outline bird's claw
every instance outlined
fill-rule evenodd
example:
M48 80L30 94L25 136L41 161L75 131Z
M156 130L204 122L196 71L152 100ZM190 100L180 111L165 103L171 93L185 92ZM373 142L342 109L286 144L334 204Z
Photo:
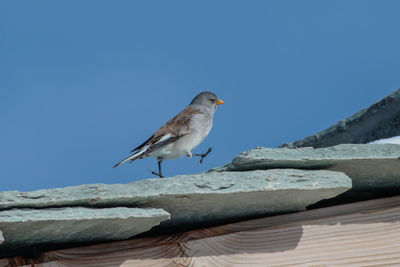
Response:
M150 169L148 169L151 173L159 177L160 178L166 178L160 173L158 173Z
M212 148L209 148L205 153L199 154L194 154L194 156L200 156L201 158L199 162L199 164L203 164L202 163L204 159L212 150Z

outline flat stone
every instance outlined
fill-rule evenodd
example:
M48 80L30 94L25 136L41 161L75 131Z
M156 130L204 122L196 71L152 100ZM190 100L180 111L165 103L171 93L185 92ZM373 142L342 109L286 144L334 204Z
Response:
M314 135L305 138L292 143L283 144L281 147L295 148L298 147L312 147L316 148L327 147L347 143L359 144L368 143L376 140L400 135L400 88L390 95L379 101L367 108L363 109L349 117L333 125L327 129Z
M261 148L255 149L241 153L233 159L232 163L222 167L213 169L219 171L240 171L258 169L283 168L316 169L323 169L343 172L353 179L353 192L357 191L382 190L380 189L400 190L400 145L396 144L343 144L331 147L315 149L311 148L299 148L295 149L281 148L272 149L270 148Z
M15 248L24 247L35 244L51 243L84 242L118 240L125 239L143 232L147 231L170 217L166 211L159 209L117 208L96 209L79 207L72 208L27 209L16 209L0 211L0 229L4 234L5 242L0 245L0 251L3 248Z
M328 171L312 171L288 169L264 170L238 172L214 172L191 175L185 175L162 179L158 178L139 181L128 184L116 184L112 185L98 184L85 185L28 192L9 191L0 193L0 209L21 208L38 208L72 206L110 207L117 206L148 208L161 208L171 214L171 219L160 224L160 226L183 226L203 224L218 223L255 216L303 210L309 205L322 199L331 198L346 191L351 188L351 180L344 173Z

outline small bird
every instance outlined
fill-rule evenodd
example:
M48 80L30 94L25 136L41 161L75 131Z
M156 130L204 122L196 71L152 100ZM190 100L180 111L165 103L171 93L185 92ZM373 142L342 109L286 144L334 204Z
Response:
M225 102L218 98L214 93L205 91L198 94L186 108L164 125L143 143L131 151L135 153L112 167L117 167L126 162L132 162L138 159L142 159L148 157L157 157L159 172L151 171L153 174L163 178L161 164L164 159L175 159L186 155L187 157L200 156L200 163L202 163L204 158L212 151L210 147L207 152L200 154L192 154L191 151L201 143L209 133L212 127L214 114L217 106Z

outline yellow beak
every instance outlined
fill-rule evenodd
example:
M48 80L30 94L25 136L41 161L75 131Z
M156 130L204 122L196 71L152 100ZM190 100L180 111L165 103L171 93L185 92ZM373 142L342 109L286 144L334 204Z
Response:
M217 105L224 104L224 101L220 99L217 100L219 101L215 104Z

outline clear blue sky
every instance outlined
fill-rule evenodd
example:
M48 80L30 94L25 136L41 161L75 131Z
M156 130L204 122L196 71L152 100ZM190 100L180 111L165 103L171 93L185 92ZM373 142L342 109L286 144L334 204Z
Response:
M0 7L0 190L29 190L92 183L125 183L154 176L147 169L157 169L156 159L150 158L112 169L114 164L129 155L131 149L142 142L163 124L185 107L197 93L207 89L214 92L227 103L220 106L214 118L214 126L209 136L194 152L203 152L209 147L215 148L200 167L197 159L182 159L163 162L164 174L168 176L200 172L229 162L239 152L259 146L276 147L285 142L294 141L319 131L384 97L400 87L400 1L102 1L91 1L1 1Z

